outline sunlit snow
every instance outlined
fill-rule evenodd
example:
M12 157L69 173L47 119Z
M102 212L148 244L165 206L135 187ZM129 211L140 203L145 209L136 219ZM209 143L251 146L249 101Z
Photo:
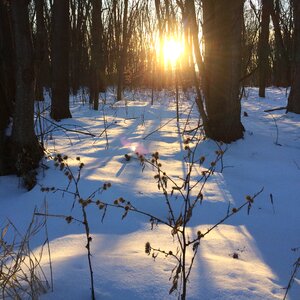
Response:
M224 169L221 174L220 164L205 186L203 203L195 208L187 233L192 236L200 229L202 233L225 216L230 202L230 207L237 207L244 203L246 195L253 195L264 186L264 191L256 198L248 216L246 208L219 226L202 240L191 275L188 290L188 299L220 300L239 299L263 300L282 299L293 269L293 264L300 254L300 116L282 111L264 112L264 110L287 105L286 90L274 88L268 89L266 99L259 98L257 88L248 88L242 102L242 112L247 111L248 117L241 117L246 130L243 139L228 145L223 159ZM136 206L165 220L169 215L162 192L158 190L152 168L148 166L144 170L135 153L151 157L152 152L158 151L164 170L178 182L185 176L186 169L183 160L185 156L183 130L193 130L197 125L197 111L194 106L191 121L185 122L192 104L186 98L193 98L193 92L189 90L189 96L181 94L179 108L181 116L180 123L176 122L175 94L167 91L156 92L154 103L151 107L151 91L126 92L126 101L114 102L113 90L109 90L106 95L107 104L95 112L75 98L70 101L73 118L59 122L61 126L92 133L96 137L69 132L56 128L46 138L47 152L67 154L69 164L76 174L78 155L84 164L78 188L82 197L86 197L105 182L110 182L113 187L96 195L95 199L111 203L118 197L122 197ZM170 258L160 254L155 260L145 253L145 243L149 242L155 247L176 252L177 245L167 226L161 225L152 229L148 217L131 212L122 220L123 210L108 208L102 223L102 211L88 206L87 210L92 239L91 248L97 299L152 299L177 299L178 294L168 295L171 286L170 277L175 262ZM75 300L90 299L90 287L85 235L83 225L75 221L69 224L62 218L48 217L47 224L53 270L54 290L40 296L45 300L70 299ZM29 192L19 187L19 179L13 176L0 177L0 221L1 229L9 218L21 232L28 226L35 206L41 212L46 201L49 214L72 216L81 219L81 210L68 193L41 193L39 184ZM64 189L68 183L67 177L54 167L53 160L43 162L50 168L39 172L38 181L40 185ZM205 156L208 164L215 157L216 143L210 140L203 140L196 151L198 156ZM300 300L299 273L288 295L290 300ZM32 249L38 252L45 238L41 234L32 240ZM50 281L49 259L45 252L42 262L43 269ZM42 124L45 128L49 125L46 121ZM124 154L130 155L130 159L126 160ZM180 197L176 202L180 209Z

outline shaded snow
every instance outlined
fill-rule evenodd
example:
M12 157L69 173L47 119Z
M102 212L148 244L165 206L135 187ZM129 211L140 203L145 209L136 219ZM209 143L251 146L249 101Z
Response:
M188 299L282 299L295 261L300 253L290 249L300 247L300 116L282 111L267 113L263 110L286 105L286 91L273 88L267 90L267 99L258 98L257 88L249 88L242 102L242 110L249 114L241 119L246 129L245 138L229 145L224 157L224 171L220 174L219 169L206 185L203 204L195 209L189 228L191 237L199 230L203 231L225 216L229 201L232 207L237 207L245 201L245 196L254 194L264 187L263 193L256 198L248 217L246 209L231 218L202 240L189 285ZM114 199L121 196L136 206L161 218L167 218L167 211L164 200L153 179L154 172L148 166L142 173L139 161L134 158L127 162L123 155L132 154L138 149L148 155L154 151L159 151L164 170L176 179L184 177L185 172L182 130L186 126L189 130L197 126L197 111L193 110L194 121L185 125L185 120L190 110L190 103L183 95L180 103L181 121L178 129L176 122L176 109L173 94L165 92L155 95L155 102L152 107L147 93L137 93L128 97L128 101L113 102L113 94L107 93L107 104L96 112L81 104L74 98L71 106L73 118L58 123L64 127L92 132L96 137L57 130L48 136L47 145L50 153L59 152L70 156L69 163L76 170L77 163L75 159L78 155L84 163L79 186L82 197L86 197L105 182L111 182L112 188L96 196L101 200L112 203ZM96 297L102 299L176 299L177 294L167 295L172 283L168 281L175 262L159 254L155 261L144 253L144 245L148 241L155 247L176 251L176 244L166 226L155 227L151 232L147 217L131 213L122 221L122 210L109 209L102 224L100 211L89 206L88 215L92 238L92 260L94 269ZM60 299L90 299L89 276L85 245L84 227L77 223L67 224L63 219L49 218L48 225L55 290L40 297L45 300ZM0 177L0 225L4 225L8 217L22 231L29 223L35 206L41 209L46 200L49 213L67 215L81 218L81 212L76 203L72 211L73 197L66 194L62 197L60 193L41 193L38 185L29 193L18 187L18 179L12 176ZM64 188L67 184L66 177L53 167L53 161L47 161L49 169L39 173L39 184ZM213 161L217 145L208 139L200 144L198 154L207 156L207 162ZM299 274L289 294L289 299L294 300L300 299ZM38 250L42 242L37 238L32 241L32 246ZM49 276L49 265L45 254L44 269ZM104 117L107 128L107 142L103 131ZM238 259L233 258L234 253L238 254ZM273 197L273 206L270 199L270 193Z

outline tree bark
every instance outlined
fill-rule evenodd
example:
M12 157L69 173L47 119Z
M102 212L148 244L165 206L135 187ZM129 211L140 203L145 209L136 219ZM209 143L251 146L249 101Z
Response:
M13 102L15 90L14 67L13 60L14 62L13 53L13 44L11 26L11 19L9 15L8 9L8 5L5 5L3 1L0 1L0 58L1 56L0 65L0 175L4 175L9 173L8 166L9 159L6 149L8 139L6 135L6 129L8 125L9 121L9 117L11 117L13 113Z
M163 26L163 22L161 14L161 5L160 0L155 0L155 5L156 17L158 21L158 29L160 42L159 43L159 60L157 68L157 75L156 86L158 89L162 89L164 87L165 83L165 66L163 48L163 42L162 44L164 32Z
M102 12L102 0L92 0L92 20L91 37L92 41L91 50L91 68L90 91L90 95L94 110L98 110L99 100L99 92L103 91L104 89L103 54L102 35L103 35Z
M186 25L190 33L191 39L190 52L194 51L194 56L197 64L198 70L200 74L200 78L204 81L205 75L204 65L201 52L200 50L200 46L198 38L198 28L196 14L195 5L194 1L185 1L185 4L182 9L186 19ZM207 115L205 111L203 100L200 87L204 87L199 81L199 77L196 72L194 63L190 71L193 73L194 84L196 91L197 96L196 99L196 103L203 122L204 128L207 128ZM206 3L203 4L206 5Z
M204 19L203 28L205 47L205 66L206 76L204 92L205 92L205 101L208 120L205 129L206 135L210 138L228 143L232 142L243 137L244 128L241 122L240 88L241 66L241 42L243 7L243 1L237 0L230 0L226 1L220 0L203 0L203 9Z
M52 89L51 116L54 120L59 121L59 120L72 117L69 108L69 0L54 0L53 8L52 31L52 47L51 51L52 65Z
M267 75L269 67L269 59L268 61L269 55L269 31L270 15L273 3L272 4L272 0L262 0L262 11L261 30L259 38L258 52L258 56L259 62L258 61L259 69L259 97L265 97L265 90L267 83Z
M271 12L271 16L274 28L275 36L275 51L274 74L274 84L277 86L281 86L286 87L290 85L290 64L289 59L287 54L287 50L284 45L280 23L280 5L279 0L275 0L275 8L272 4Z
M128 0L124 0L124 7L123 20L122 33L123 31L122 38L122 50L120 51L119 58L118 74L117 95L117 99L119 102L122 98L123 87L124 81L124 73L127 56L128 40L129 38L127 33L128 29L128 4Z
M36 26L35 49L35 59L36 77L35 100L43 100L43 88L47 86L49 87L50 79L50 66L48 48L48 38L46 29L45 25L44 10L44 0L35 0L36 20Z
M295 113L300 114L300 4L298 0L293 0L292 2L294 14L294 48L295 46L294 53L294 66L292 82L291 91L288 100L287 111Z
M34 69L33 46L31 38L28 10L28 0L11 1L11 6L13 25L15 48L15 57L16 63L15 72L16 84L15 107L13 119L12 146L11 151L16 173L25 179L34 181L36 178L27 177L28 172L37 167L43 153L34 131L34 81ZM36 182L24 182L30 189Z
M193 45L193 49L197 65L200 75L200 76L203 80L205 75L204 65L201 52L200 49L200 45L198 35L198 26L197 22L195 5L194 1L186 1L186 11L188 19L188 22L192 39ZM207 31L206 33L206 37L208 35ZM207 1L205 1L204 6L206 2Z

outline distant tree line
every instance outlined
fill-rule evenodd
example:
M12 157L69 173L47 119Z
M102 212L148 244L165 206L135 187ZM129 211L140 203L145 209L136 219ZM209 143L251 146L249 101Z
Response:
M117 86L116 100L121 100L124 88L146 87L153 89L171 88L174 81L174 75L162 57L161 39L173 35L179 37L184 41L185 55L177 65L176 75L182 88L195 87L197 94L196 100L206 135L213 139L225 142L232 142L242 137L244 128L241 122L240 86L259 86L259 96L264 97L266 86L292 86L286 110L300 114L300 5L298 0L137 0L0 0L0 174L16 173L22 176L35 168L43 155L43 151L34 132L34 101L43 101L43 92L48 89L51 95L51 117L57 121L71 117L69 106L69 94L76 94L82 87L88 88L90 105L93 109L98 110L100 92L104 92L107 86Z

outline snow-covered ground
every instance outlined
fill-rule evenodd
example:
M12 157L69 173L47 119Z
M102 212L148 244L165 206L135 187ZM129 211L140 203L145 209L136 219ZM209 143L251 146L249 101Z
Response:
M237 207L244 203L246 195L252 195L265 188L255 200L249 215L245 209L236 214L209 234L202 240L188 286L188 299L265 299L282 299L293 270L293 264L300 255L300 116L280 110L265 114L264 110L286 105L286 90L273 88L267 90L266 99L259 98L257 88L248 88L242 103L242 121L246 129L244 138L227 146L223 159L224 170L220 173L220 165L205 186L203 203L198 205L189 224L191 234L200 230L204 231L226 215L228 206ZM127 162L124 155L139 151L150 157L152 152L158 151L165 171L176 180L183 177L186 171L183 159L186 154L183 141L188 135L183 135L184 128L188 130L197 127L197 111L193 108L191 122L186 122L191 107L192 93L181 94L179 109L181 117L178 127L176 117L175 94L168 92L155 93L153 106L150 102L150 93L143 92L127 93L127 101L114 103L112 92L106 94L107 104L98 111L89 110L88 104L83 105L80 96L71 100L72 119L62 121L58 124L66 128L90 133L96 136L62 130L42 120L44 128L53 129L45 138L49 154L60 153L68 155L68 163L76 174L78 162L76 156L84 163L78 187L83 199L106 182L111 183L112 187L95 196L95 200L111 203L117 198L122 197L137 207L165 220L168 214L163 195L157 188L153 170L147 166L143 172L139 161L134 158ZM168 227L161 225L152 229L148 217L131 212L122 220L123 210L109 207L102 223L102 211L90 205L87 209L92 239L91 247L96 299L177 299L178 293L168 294L171 284L169 280L175 262L161 254L154 260L145 253L145 243L149 242L153 247L175 251L177 247ZM43 300L62 299L90 299L90 285L85 232L82 224L75 222L67 223L63 218L47 217L48 236L50 243L54 290L40 296ZM22 233L29 224L35 207L41 212L47 204L48 214L64 215L82 219L81 210L78 202L73 206L73 196L66 193L41 193L41 185L64 189L68 183L67 177L55 167L51 159L43 163L50 168L39 172L37 186L29 192L19 187L19 179L13 176L0 177L0 228L4 227L9 218ZM218 144L210 140L204 140L198 146L197 155L206 157L207 164L214 159ZM295 300L300 299L300 275L298 272L287 299ZM38 251L45 239L41 231L31 242L32 250ZM50 281L50 269L46 250L43 256L43 269ZM75 191L72 184L68 190Z

